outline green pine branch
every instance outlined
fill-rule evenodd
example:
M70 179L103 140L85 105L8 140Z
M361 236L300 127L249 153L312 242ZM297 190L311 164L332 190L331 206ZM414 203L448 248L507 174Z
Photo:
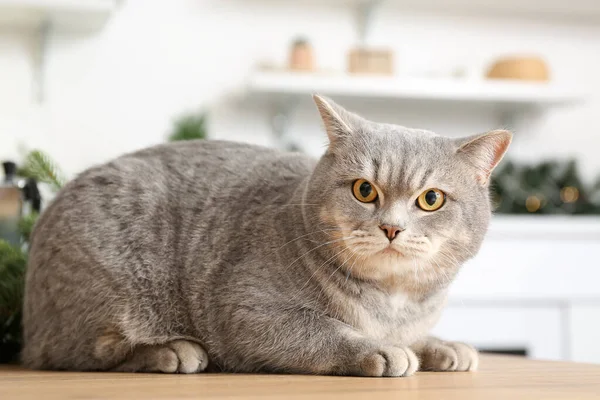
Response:
M0 239L0 363L16 361L21 348L21 321L27 259L26 253L32 231L38 216L34 213L25 216L19 220L18 227L22 237L22 246L16 246ZM63 185L65 181L59 169L47 155L39 151L32 151L26 157L22 167L18 173L21 177L32 178L39 182L47 183L55 190L59 190Z
M6 311L13 311L21 306L22 285L20 283L24 276L26 257L21 249L3 240L0 240L0 315L5 315Z
M565 161L549 161L532 164L516 164L507 160L493 175L491 188L496 212L506 214L567 214L571 215L580 214L600 214L600 185L596 188L592 185L587 185L581 177L576 164L573 160Z
M19 352L21 341L21 320L24 289L25 272L27 260L25 253L18 247L12 245L6 241L0 240L0 362L8 362L16 360Z
M18 223L18 228L24 242L29 244L31 234L33 230L36 221L39 215L36 213L31 213L21 218Z
M207 137L206 124L206 115L204 114L196 115L198 114L189 114L183 116L176 120L174 130L169 137L169 141L176 141L189 140L204 139Z
M49 184L54 190L58 191L64 184L65 180L60 170L48 155L38 150L33 150L26 157L23 165L18 174L23 177L36 179L37 181Z

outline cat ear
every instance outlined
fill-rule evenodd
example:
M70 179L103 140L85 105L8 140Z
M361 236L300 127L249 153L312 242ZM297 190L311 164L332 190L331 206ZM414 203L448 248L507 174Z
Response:
M326 97L315 94L313 97L324 124L331 145L341 138L349 136L355 132L359 124L363 119L357 115L350 112L345 109Z
M512 138L512 133L506 130L495 130L482 135L478 135L460 139L457 142L458 145L457 154L475 168L477 180L483 185L487 184L491 173L503 157L511 142Z

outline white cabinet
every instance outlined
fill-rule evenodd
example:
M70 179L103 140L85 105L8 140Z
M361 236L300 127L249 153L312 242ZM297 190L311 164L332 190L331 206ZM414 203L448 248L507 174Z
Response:
M485 242L476 258L465 265L451 289L449 306L435 330L436 334L445 338L466 341L485 349L526 349L530 357L545 359L562 359L600 363L600 217L507 217L501 216L494 219Z
M574 305L570 308L569 315L569 325L568 334L570 337L569 345L570 359L579 362L585 362L600 363L600 302L593 304L582 304Z
M521 349L526 350L528 356L541 359L563 359L568 357L564 333L562 327L562 310L557 307L535 307L525 308L510 306L498 306L492 305L472 306L456 304L448 307L434 330L434 334L446 340L455 340L467 342L480 349L493 350Z
M600 298L600 217L513 217L497 216L492 222L489 232L477 257L465 265L451 290L453 296L459 298L500 300L498 299L549 301L570 301L578 299Z

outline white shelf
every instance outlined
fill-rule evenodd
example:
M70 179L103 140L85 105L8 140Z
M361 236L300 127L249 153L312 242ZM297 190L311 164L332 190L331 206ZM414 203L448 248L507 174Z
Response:
M50 24L53 29L64 31L88 32L97 30L102 27L116 7L116 0L0 0L0 27L35 29L42 29L46 24Z
M554 106L562 106L576 103L582 100L582 95L562 90L550 84L536 83L523 83L508 81L500 81L445 79L418 79L394 77L380 77L281 72L258 72L251 76L248 83L248 89L250 93L270 96L289 97L305 96L315 93L339 97L374 98L402 101L453 102L498 106L502 111L522 111L526 109L543 109Z
M550 19L568 20L595 21L600 20L600 1L596 0L502 0L379 0L307 0L311 2L322 4L327 3L354 6L372 3L380 3L389 8L395 8L404 11L423 11L436 14L462 14L512 17L513 16L537 20Z

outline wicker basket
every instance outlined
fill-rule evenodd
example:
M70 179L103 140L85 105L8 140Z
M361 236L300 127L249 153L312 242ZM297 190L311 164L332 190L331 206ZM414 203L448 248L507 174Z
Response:
M549 81L549 70L546 64L542 59L535 57L515 57L513 58L506 58L498 60L491 66L486 75L490 79L509 79L535 81Z

